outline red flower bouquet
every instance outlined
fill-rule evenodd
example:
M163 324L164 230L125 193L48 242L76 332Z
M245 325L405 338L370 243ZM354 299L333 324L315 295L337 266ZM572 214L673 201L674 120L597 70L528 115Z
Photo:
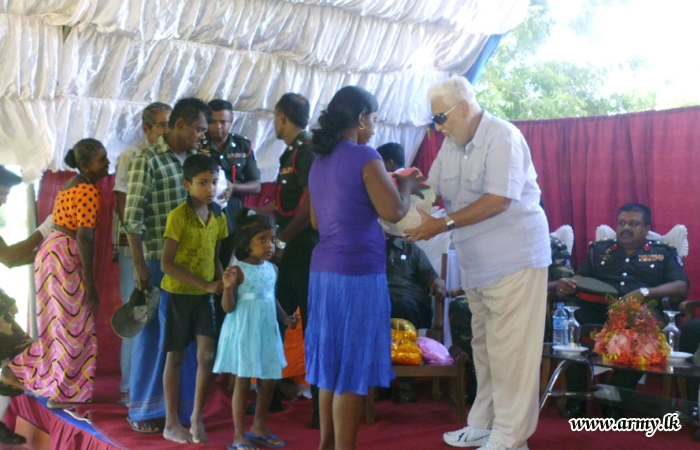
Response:
M665 336L661 331L657 321L649 309L650 305L635 297L624 299L616 300L611 303L608 312L608 319L603 329L593 337L595 341L594 351L600 355L605 363L644 369L654 366L666 366L670 349Z

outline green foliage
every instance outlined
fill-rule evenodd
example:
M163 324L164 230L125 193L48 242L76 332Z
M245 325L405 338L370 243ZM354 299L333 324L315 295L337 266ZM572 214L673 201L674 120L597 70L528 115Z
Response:
M550 35L553 19L546 5L533 2L526 19L505 38L489 62L482 77L475 86L478 100L483 107L499 117L511 120L541 119L613 114L653 109L656 103L655 93L620 92L604 95L602 91L607 75L612 68L605 68L588 65L578 65L562 61L533 61L533 56ZM634 60L624 65L632 69L643 67L644 61Z

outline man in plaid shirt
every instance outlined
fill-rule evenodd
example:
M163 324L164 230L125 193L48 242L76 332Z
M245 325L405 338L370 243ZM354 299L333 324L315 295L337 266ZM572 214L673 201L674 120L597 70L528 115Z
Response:
M129 175L124 227L133 256L135 282L140 291L152 286L159 288L163 274L161 270L161 258L164 241L163 237L168 213L186 200L187 193L183 185L182 164L187 157L196 153L207 129L211 111L203 101L195 98L185 98L175 104L169 120L169 132L135 156L129 168ZM160 337L164 331L165 320L161 320L160 313L165 313L167 296L162 296L158 315L147 324L134 340L130 385L131 389L128 420L135 432L152 433L162 431L165 414L162 379L166 354L159 347ZM182 366L183 380L194 379L197 365L195 354L188 350ZM181 389L182 404L192 408L194 389ZM189 423L189 412L179 419L185 423Z

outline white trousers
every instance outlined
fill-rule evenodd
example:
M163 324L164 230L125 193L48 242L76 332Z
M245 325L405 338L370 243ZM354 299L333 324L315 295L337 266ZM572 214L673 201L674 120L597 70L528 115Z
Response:
M491 430L490 439L507 447L518 448L536 431L539 415L538 394L546 309L547 268L532 269L528 268L504 277L490 286L467 291L466 294L472 314L472 344L475 369L478 386L476 398L468 416L468 425Z

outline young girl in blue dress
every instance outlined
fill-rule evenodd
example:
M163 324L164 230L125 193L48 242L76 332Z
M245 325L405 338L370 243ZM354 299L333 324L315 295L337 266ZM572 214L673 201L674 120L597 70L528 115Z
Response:
M227 267L223 276L224 291L222 301L223 310L227 312L222 328L214 368L214 373L230 373L237 376L232 400L233 419L235 428L233 442L227 450L252 450L254 443L270 448L280 448L286 445L266 426L266 418L276 380L281 378L283 368L287 365L277 319L294 329L299 321L298 315L288 316L275 299L275 287L277 276L277 269L269 260L275 252L275 228L268 216L254 215L248 216L246 211L242 211L236 232L235 247L236 265ZM251 378L257 378L258 392L255 415L250 431L245 432L245 409Z

